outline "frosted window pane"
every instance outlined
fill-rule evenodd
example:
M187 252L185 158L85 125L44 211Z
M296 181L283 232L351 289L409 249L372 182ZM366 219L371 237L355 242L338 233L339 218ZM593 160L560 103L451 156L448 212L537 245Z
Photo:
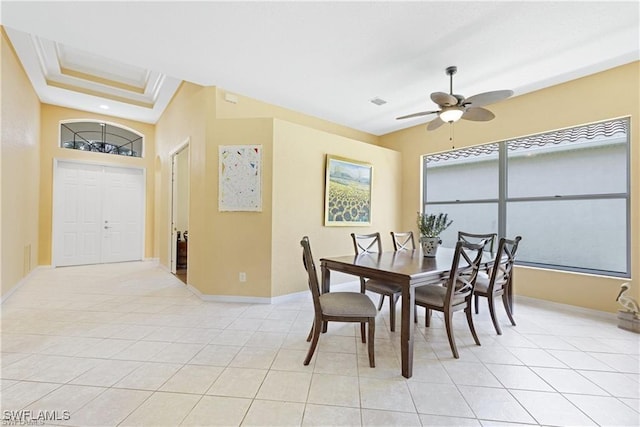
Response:
M518 256L518 261L565 270L576 270L596 273L627 276L631 268L628 264L629 252L628 207L629 191L629 118L600 122L516 138L505 141L431 154L424 157L425 174L423 184L426 212L435 213L446 212L455 223L442 234L443 245L451 247L455 244L458 230L474 233L491 233L504 228L508 239L520 235L524 238ZM503 207L508 208L503 224L498 225L498 213ZM501 176L505 178L504 187L498 185Z
M512 238L519 234L524 238L519 246L517 258L521 261L570 267L626 273L627 236L626 229L626 201L622 199L578 200L527 202L507 202L507 236Z
M524 197L621 193L625 193L627 186L627 150L626 141L611 143L586 142L576 147L565 148L558 146L509 151L508 164L508 198Z
M486 157L479 161L472 161L440 164L433 166L427 165L426 194L427 202L442 201L498 199L498 157L496 153L490 157Z
M463 231L478 234L498 233L498 203L479 203L461 204L447 204L426 206L426 213L447 213L449 219L453 221L452 225L446 230L440 236L443 241L443 246L454 248L457 241L457 235L458 231Z

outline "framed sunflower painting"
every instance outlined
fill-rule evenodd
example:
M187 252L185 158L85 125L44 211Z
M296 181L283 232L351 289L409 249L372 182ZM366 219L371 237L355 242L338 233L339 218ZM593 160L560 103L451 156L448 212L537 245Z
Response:
M327 155L326 168L325 203L325 226L371 226L371 203L373 166L371 164L330 155Z

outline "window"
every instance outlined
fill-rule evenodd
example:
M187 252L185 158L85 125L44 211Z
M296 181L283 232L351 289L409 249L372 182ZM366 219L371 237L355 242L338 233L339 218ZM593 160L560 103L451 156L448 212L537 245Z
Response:
M498 233L499 166L498 144L491 144L483 146L433 155L424 157L425 173L425 179L424 188L427 202L424 212L433 213L446 212L450 219L454 219L454 225L443 232L441 237L445 246L454 247L457 237L457 230L484 230L488 233Z
M480 233L496 232L501 236L524 236L517 255L521 264L626 277L630 275L629 179L629 119L619 119L448 152L424 156L424 208L426 212L446 212L455 223L442 235L444 245L453 246L459 230Z
M60 146L64 148L128 156L137 157L142 157L143 139L143 135L137 133L128 129L103 122L91 121L76 121L60 123Z

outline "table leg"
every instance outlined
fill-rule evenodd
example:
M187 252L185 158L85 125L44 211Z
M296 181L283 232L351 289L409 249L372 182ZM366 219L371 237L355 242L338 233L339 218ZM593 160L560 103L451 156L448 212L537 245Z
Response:
M402 308L401 331L401 347L402 369L402 375L407 378L411 378L413 365L413 341L414 319L415 291L414 287L407 286L402 289Z
M324 263L321 263L321 287L320 292L321 294L328 293L330 289L330 271Z

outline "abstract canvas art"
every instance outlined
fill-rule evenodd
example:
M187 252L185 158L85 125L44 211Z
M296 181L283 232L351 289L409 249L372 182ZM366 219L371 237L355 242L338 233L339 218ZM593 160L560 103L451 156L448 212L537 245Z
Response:
M230 145L228 146L219 146L219 211L262 211L261 185L261 172L262 145Z

